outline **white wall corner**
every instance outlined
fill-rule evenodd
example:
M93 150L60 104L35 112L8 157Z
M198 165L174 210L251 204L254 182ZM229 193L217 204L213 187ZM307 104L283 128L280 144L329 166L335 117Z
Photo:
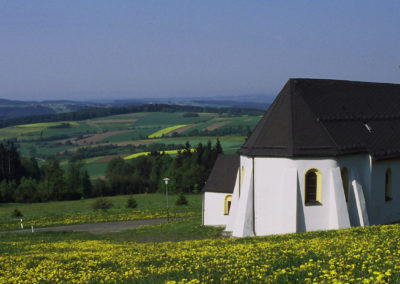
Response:
M329 197L328 202L330 202L329 206L330 208L329 225L330 229L335 229L350 228L350 222L349 215L342 182L341 172L339 167L335 167L330 169L330 180Z
M205 225L205 215L204 217L205 211L205 191L202 195L202 225Z
M239 168L237 172L235 184L232 196L232 200L231 207L228 218L227 227L226 225L225 231L232 232L234 228L235 218L236 220L239 203L239 176L240 172Z
M351 176L351 188L353 192L357 209L359 221L360 226L367 226L369 225L369 221L365 199L362 185L358 182L358 174L356 170L353 170Z
M297 186L298 181L297 174L297 168L285 168L282 182L280 206L280 213L277 217L281 218L280 226L281 225L279 233L283 234L288 233L295 233L297 230Z
M236 213L235 220L233 228L232 237L241 237L254 236L253 225L254 220L253 219L253 171L252 167L248 167L245 169L247 174L244 175L244 179L241 188L241 192L239 200L238 209Z

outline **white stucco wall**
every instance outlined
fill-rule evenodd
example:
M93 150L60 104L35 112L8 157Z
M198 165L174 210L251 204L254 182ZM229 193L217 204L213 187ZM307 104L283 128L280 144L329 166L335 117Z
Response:
M369 155L356 155L352 157L325 159L320 158L306 159L271 158L258 157L254 158L241 156L241 164L244 168L244 173L241 182L238 215L235 219L236 224L233 231L233 236L265 235L342 228L350 227L349 211L345 199L340 174L341 164L345 165L350 173L354 167L354 172L361 172L359 179L369 181ZM305 205L305 173L311 169L316 169L322 174L322 188L321 205ZM355 207L354 219L360 218L360 208ZM355 206L355 194L349 202ZM360 184L359 189L363 193L364 189ZM252 172L254 162L254 173ZM355 190L350 187L350 191ZM362 199L365 194L361 194Z
M253 189L253 174L252 170L253 164L253 160L247 157L241 156L240 159L240 169L239 167L240 177L239 194L238 205L235 214L235 218L233 226L232 235L235 237L254 236L254 215L253 206L254 202Z
M232 207L235 213L231 214L227 229L232 230L234 236L268 235L273 234L343 228L373 224L382 224L400 221L400 189L400 174L400 160L393 160L378 162L374 162L368 154L361 154L330 158L306 158L300 159L252 157L241 156L239 174L244 167L243 175L239 179L240 186L236 183ZM311 169L316 169L322 174L322 190L321 205L305 205L305 173ZM389 167L392 172L392 201L385 201L385 172ZM348 202L346 202L340 172L346 166L349 176L349 195Z
M239 168L236 175L236 180L232 195L232 202L231 207L228 218L227 225L225 230L232 233L235 222L237 215L239 204L239 193L240 177Z
M370 203L374 201L370 198L370 193L371 189L370 185L371 179L371 171L370 156L367 154L360 154L358 155L353 155L338 157L337 159L338 165L340 169L347 168L349 176L349 196L347 204L351 226L360 226L364 225L360 218L360 211L363 208L358 208L358 203L363 201L357 200L357 197L361 194L355 194L354 190L362 190L363 195L365 199L365 204L367 212L366 214L370 215L371 211L369 213ZM358 183L357 189L353 187Z
M396 222L400 221L400 160L390 160L386 161L372 162L371 188L370 197L371 202L369 207L370 223L373 224L379 224ZM392 201L385 201L385 176L387 168L390 168L392 173Z
M400 221L400 191L396 189L400 187L400 160L397 159L374 162L368 154L364 154L360 155L346 156L338 158L338 163L342 169L343 166L349 169L349 176L356 177L358 183L363 187L363 191L365 198L366 206L369 222L369 224L385 224ZM385 174L387 168L390 168L392 172L392 201L385 201ZM357 218L351 218L355 216L355 211L354 196L350 194L348 205L351 222L352 227L361 225L357 222ZM354 180L349 181L353 182Z
M224 193L220 193L206 192L204 193L203 214L203 224L213 226L226 226L228 222L228 215L224 215L224 205L225 197L230 194Z
M290 207L297 207L297 231L309 231L325 229L332 229L328 221L330 218L331 195L328 189L331 187L330 169L338 167L336 160L332 159L298 159L276 158L255 158L255 187L256 197L255 201L256 213L256 235L264 235L273 233L279 225L280 222L284 222L285 215L276 216L280 208L285 205L286 199L291 200L289 196L280 196L284 193L281 188L284 181L284 169L293 168L297 169L297 202ZM304 191L304 178L307 171L314 168L317 169L322 173L322 190L321 205L306 206L304 203L305 198Z

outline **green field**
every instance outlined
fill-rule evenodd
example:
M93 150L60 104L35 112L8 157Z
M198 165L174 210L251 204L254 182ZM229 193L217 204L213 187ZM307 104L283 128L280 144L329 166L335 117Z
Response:
M78 149L88 147L92 148L103 147L96 155L96 150L91 150L90 159L86 159L86 168L92 178L104 176L108 164L100 159L92 159L92 158L118 154L123 155L132 155L136 153L151 151L143 147L134 151L134 147L140 144L148 144L163 143L167 145L184 145L188 141L194 148L200 143L206 144L210 140L214 145L218 136L225 153L230 154L236 153L246 139L247 130L252 130L260 119L258 115L251 116L247 115L231 116L225 113L218 114L214 113L200 114L194 117L186 117L183 112L143 112L103 117L80 121L68 121L19 125L0 129L0 139L14 139L18 142L20 155L27 157L34 156L41 162L50 158L57 158L65 166L71 154ZM179 134L166 137L162 135L187 125L192 126ZM213 131L222 131L220 135L207 136L207 132L204 132L207 127L215 128ZM190 136L193 129L206 134L201 136ZM69 127L61 127L66 123ZM126 145L132 145L131 149Z
M129 196L122 196L106 197L115 205L110 209L106 211L92 209L92 204L95 199L87 199L75 201L65 201L27 204L23 203L19 204L2 204L0 207L0 231L19 229L19 218L12 217L12 213L16 207L23 215L23 219L26 226L44 227L57 225L74 224L92 223L114 221L121 221L143 219L166 217L166 197L162 194L138 194L134 196L138 205L136 209L127 209L125 206ZM189 205L187 206L175 206L177 195L169 195L169 206L171 215L179 217L197 217L201 216L201 205L202 195L186 195Z
M108 162L93 162L95 163L90 163L85 165L86 168L90 177L92 178L96 178L104 176L105 173L107 168Z

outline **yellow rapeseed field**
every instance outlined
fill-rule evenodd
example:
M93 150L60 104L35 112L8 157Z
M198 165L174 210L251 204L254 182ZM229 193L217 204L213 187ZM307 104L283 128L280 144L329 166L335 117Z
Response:
M148 136L148 138L158 138L162 137L162 135L169 133L180 128L185 127L188 125L186 124L184 125L177 125L165 128L155 132Z
M150 152L139 152L141 153L136 153L128 156L123 158L125 159L123 160L127 160L136 158L142 156L150 155L152 153ZM159 151L167 154L171 155L175 155L177 154L179 150L166 150L164 151ZM191 152L193 152L197 149L191 148L193 149L190 149Z
M0 129L0 139L7 139L19 137L19 139L25 139L20 135L25 135L31 133L43 131L51 127L57 126L61 124L62 123L67 123L74 127L78 127L80 123L73 121L64 121L60 122L49 122L43 123L25 124L8 127Z
M257 238L231 239L151 243L122 242L99 240L82 241L78 240L44 242L21 237L13 239L0 236L0 283L133 283L269 283L273 282L288 283L373 283L398 282L400 269L400 225L389 225L336 231L307 233Z

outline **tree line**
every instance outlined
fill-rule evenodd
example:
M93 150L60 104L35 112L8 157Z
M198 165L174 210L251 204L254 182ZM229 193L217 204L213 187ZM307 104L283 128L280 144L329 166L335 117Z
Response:
M85 147L79 148L73 153L66 151L56 156L60 159L71 157L71 155L79 157L80 159L84 159L94 157L119 154L124 154L128 153L133 154L143 152L165 151L169 150L182 149L186 147L182 144L173 144L157 143L147 144L131 145L121 146L113 144L107 145L100 145L92 147Z
M101 191L103 195L109 195L139 193L150 193L165 190L165 185L162 179L166 177L170 178L169 187L169 191L177 193L185 193L198 192L204 185L218 155L224 152L218 139L214 147L210 141L204 146L201 142L194 148L187 142L184 149L178 151L176 157L172 157L163 153L164 152L154 151L148 156L143 156L130 160L124 160L120 158L116 158L110 161L107 168L106 175L106 181L99 181L102 185L102 190L94 189L97 191Z
M171 105L165 104L148 104L146 105L119 107L96 107L83 109L73 112L54 114L50 114L34 116L21 117L3 120L0 120L0 127L6 127L15 125L47 122L70 121L75 121L89 119L106 116L139 112L202 112L223 113L227 113L233 115L242 115L246 114L251 115L261 115L263 111L251 109L233 108L200 107L196 106Z
M54 159L47 160L40 168L35 157L27 158L21 158L14 143L10 141L0 143L0 202L40 202L56 200L70 200L90 197L92 194L92 184L82 162L78 160L70 160L66 172L62 169L58 160Z
M194 148L187 142L184 148L178 151L175 157L166 154L162 151L152 151L150 155L128 160L116 158L109 162L106 172L106 178L91 181L82 161L79 155L72 155L69 161L65 172L57 159L47 159L40 168L35 157L27 158L21 158L14 143L10 141L0 143L0 202L38 202L68 200L74 200L84 198L122 194L149 193L166 190L162 179L166 177L170 178L169 188L171 192L181 193L198 192L204 184L218 155L224 151L218 139L214 147L210 141L204 146L201 142Z
M239 125L235 126L231 126L218 128L213 130L203 129L194 129L184 133L173 132L172 137L184 137L205 136L210 136L219 137L229 135L237 135L249 137L250 136L252 131L251 130L250 126L246 125L246 126L242 125Z

